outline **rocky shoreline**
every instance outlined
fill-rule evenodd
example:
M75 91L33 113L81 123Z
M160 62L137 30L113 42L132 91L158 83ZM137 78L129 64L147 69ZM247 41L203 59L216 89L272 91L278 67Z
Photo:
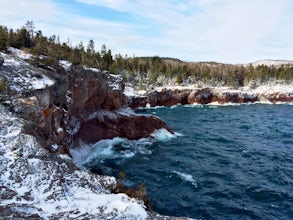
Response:
M164 128L172 132L162 120L156 117L137 115L131 110L127 108L127 98L123 94L124 84L122 79L104 72L79 66L74 66L67 70L58 65L53 69L45 70L32 66L19 56L1 53L2 61L0 71L1 86L0 91L0 128L0 189L1 193L0 218L11 218L58 219L62 218L93 219L105 218L116 219L158 219L160 215L146 211L146 207L140 199L131 198L123 193L114 194L110 193L116 188L117 183L114 177L102 176L81 170L77 167L70 154L70 149L75 147L80 140L94 142L107 138L120 137L132 139L137 139L150 136L156 129Z
M124 194L111 194L111 189L117 185L115 178L102 176L78 169L71 156L70 149L79 148L80 142L92 144L102 140L118 137L136 140L142 138L151 137L152 133L162 128L173 133L164 121L157 117L146 115L138 115L133 111L140 107L170 106L178 104L239 103L249 103L263 101L267 101L271 103L282 102L293 102L293 93L292 89L288 92L255 93L248 91L218 90L214 88L165 88L150 92L145 95L125 95L125 83L122 78L96 69L92 69L79 66L72 66L67 69L59 63L52 69L42 69L31 65L18 55L0 53L0 74L0 116L1 120L0 139L0 167L2 171L0 177L1 202L0 210L7 218L33 218L37 219L50 218L101 218L106 217L116 219L154 219L162 217L154 213L147 212L141 200L130 198ZM86 199L82 194L84 193L90 195ZM102 201L96 204L97 199Z
M293 86L291 86L291 90L289 87L289 92L279 91L270 91L269 87L266 92L261 91L245 90L241 89L237 90L228 88L215 87L199 88L191 88L185 87L175 88L162 88L146 93L148 94L143 95L131 94L129 100L129 106L134 109L147 106L153 107L158 106L171 106L179 104L185 105L200 104L210 104L212 103L222 105L230 104L265 103L277 104L280 103L293 103ZM290 87L290 84L285 86Z

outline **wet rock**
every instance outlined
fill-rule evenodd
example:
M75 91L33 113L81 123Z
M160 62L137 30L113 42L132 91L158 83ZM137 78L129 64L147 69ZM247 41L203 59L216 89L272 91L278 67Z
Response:
M121 137L126 138L132 140L137 140L137 139L150 137L153 132L158 129L164 128L170 132L173 133L168 127L164 121L157 117L144 115L138 115L134 113L129 115L119 113L119 112L114 113L112 112L100 112L98 117L89 120L83 123L78 131L74 136L74 140L78 143L80 139L83 143L94 143L104 139L111 139L115 137Z

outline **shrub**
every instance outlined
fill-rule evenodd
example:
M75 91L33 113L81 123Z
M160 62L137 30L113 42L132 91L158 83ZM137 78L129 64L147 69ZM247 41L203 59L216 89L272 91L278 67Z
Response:
M4 78L3 79L0 75L0 92L4 92L8 91L9 87L7 80Z
M145 187L143 183L142 183L134 189L126 187L124 184L126 177L125 173L122 170L119 174L119 178L117 181L117 185L115 189L113 189L113 193L124 193L130 197L140 199L143 201L148 211L151 211L151 205L150 201L147 197L147 192Z

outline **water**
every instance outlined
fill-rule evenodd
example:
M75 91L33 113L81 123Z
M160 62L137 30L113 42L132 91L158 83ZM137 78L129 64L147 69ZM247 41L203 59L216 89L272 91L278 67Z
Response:
M96 172L118 176L119 171L125 171L127 180L126 185L132 187L144 182L154 211L167 215L192 217L200 219L293 219L293 105L263 105L257 104L255 105L227 106L178 106L174 108L163 108L142 110L138 113L153 114L163 118L172 129L182 135L162 141L157 141L146 139L137 142L123 140L111 142L109 146L113 151L106 157L96 157L86 164L88 168Z

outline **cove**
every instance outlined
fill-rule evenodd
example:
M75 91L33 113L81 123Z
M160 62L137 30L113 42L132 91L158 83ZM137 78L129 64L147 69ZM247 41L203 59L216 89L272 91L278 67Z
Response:
M293 219L293 156L293 105L276 105L254 104L252 105L218 106L208 105L195 105L177 106L170 108L155 108L139 110L138 114L152 114L160 117L177 133L173 136L163 132L159 133L155 138L142 139L138 141L129 141L125 139L117 138L97 143L96 154L82 164L93 172L117 176L120 171L124 171L126 175L126 185L130 187L136 186L141 183L145 184L152 206L153 210L161 214L173 216L184 216L205 219Z

